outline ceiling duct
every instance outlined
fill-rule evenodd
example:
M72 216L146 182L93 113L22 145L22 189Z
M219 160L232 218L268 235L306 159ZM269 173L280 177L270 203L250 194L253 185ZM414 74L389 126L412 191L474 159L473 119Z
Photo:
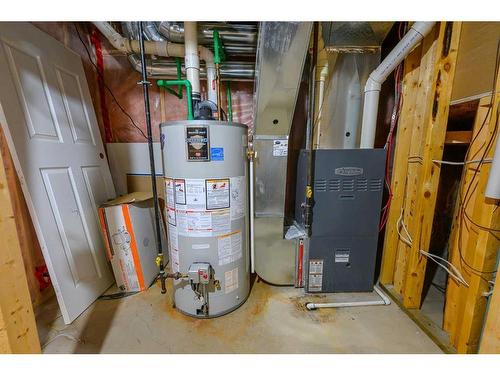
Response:
M325 45L326 50L329 52L352 53L357 53L378 52L383 41L392 27L393 22L322 22L322 35Z

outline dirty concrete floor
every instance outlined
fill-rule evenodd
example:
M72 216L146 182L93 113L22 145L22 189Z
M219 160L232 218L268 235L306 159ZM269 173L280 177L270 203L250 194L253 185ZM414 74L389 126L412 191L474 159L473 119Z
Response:
M354 297L346 294L323 297L303 296L301 290L290 287L276 287L257 280L253 284L249 299L237 310L223 317L205 320L194 319L183 315L172 307L172 291L170 284L166 295L161 295L158 285L153 285L148 291L118 300L98 300L70 325L65 326L54 299L36 311L39 333L44 353L441 353L440 349L395 305L306 311L304 304L309 301L342 301ZM355 298L374 298L373 294L357 294Z
M422 303L421 312L425 315L439 327L441 327L443 323L445 300L445 294L432 285L429 290L424 299Z

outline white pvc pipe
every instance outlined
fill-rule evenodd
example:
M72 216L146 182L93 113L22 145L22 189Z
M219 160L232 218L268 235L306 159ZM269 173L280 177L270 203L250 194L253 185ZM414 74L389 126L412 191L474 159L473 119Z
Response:
M376 284L374 287L374 291L379 295L381 299L366 301L339 302L327 303L307 303L305 307L309 310L314 310L320 308L337 308L350 307L371 306L386 305L390 305L390 299L382 292Z
M489 174L488 183L485 192L485 196L492 199L496 199L496 200L500 199L500 137L497 137L495 150L492 163ZM497 112L497 117L500 116L500 112Z
M216 73L213 53L207 48L200 45L198 49L199 51L201 60L205 61L206 69L207 86L208 100L214 102L212 103L218 104L217 98L216 81Z
M197 23L195 22L184 22L185 38L185 66L186 76L190 83L191 82L193 99L201 100L200 92L199 65L198 44Z
M113 47L127 54L136 53L140 52L139 42L136 40L130 40L124 37L120 34L107 22L94 22L94 24L99 30L109 41ZM215 86L215 67L213 53L207 48L203 46L199 46L196 50L196 55L198 59L198 68L197 92L200 93L199 75L199 58L206 63L207 75L207 85L208 99L217 104L217 98ZM167 57L185 57L185 45L174 43L167 41L144 41L145 54L150 54ZM193 94L194 92L194 84L190 81L193 86ZM188 67L186 61L184 66ZM198 57L198 52L200 57Z
M253 155L250 159L249 171L250 187L250 245L250 254L251 274L255 273L255 250L254 243L255 245L254 234L254 213L255 215L254 208L254 160Z
M415 22L414 24L401 40L383 61L370 75L366 83L364 91L364 101L361 136L360 148L373 148L374 146L376 127L378 108L379 96L382 84L391 73L433 28L435 22Z

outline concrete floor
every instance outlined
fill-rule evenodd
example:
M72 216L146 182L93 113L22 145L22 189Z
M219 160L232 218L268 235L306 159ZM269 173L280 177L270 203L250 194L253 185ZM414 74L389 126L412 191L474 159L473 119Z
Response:
M225 316L207 320L198 320L184 316L172 307L172 292L170 285L166 295L161 295L157 284L144 293L117 300L98 300L70 325L65 326L55 301L51 301L37 310L37 318L39 333L44 353L443 353L396 305L306 311L304 302L330 300L341 301L354 297L346 294L325 297L317 296L303 296L301 290L290 287L275 287L260 281L255 281L248 301L237 310ZM357 294L357 298L373 298L373 294Z

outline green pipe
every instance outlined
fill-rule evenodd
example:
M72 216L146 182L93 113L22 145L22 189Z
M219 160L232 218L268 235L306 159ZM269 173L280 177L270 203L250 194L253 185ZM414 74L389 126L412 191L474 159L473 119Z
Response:
M187 80L158 80L157 82L157 86L161 87L168 88L171 86L184 86L186 87L186 91L187 99L186 97L188 113L187 119L189 120L193 120L194 118L193 114L192 93L192 88L191 83Z
M225 60L225 55L221 39L217 30L213 30L213 37L214 57L214 62L215 64L219 64L223 61Z
M179 99L183 99L182 85L178 85L177 88L177 92L169 87L165 87L166 91L172 94L178 98ZM180 57L175 57L177 72L177 80L181 80L182 79L181 62Z
M228 116L229 122L233 122L232 103L231 92L230 81L226 82L226 92L227 102Z

